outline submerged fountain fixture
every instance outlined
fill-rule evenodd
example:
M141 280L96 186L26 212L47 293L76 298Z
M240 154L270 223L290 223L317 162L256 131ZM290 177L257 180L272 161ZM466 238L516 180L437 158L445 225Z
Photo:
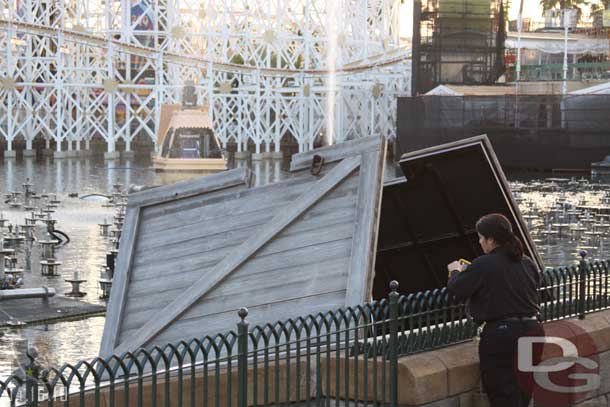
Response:
M86 293L80 291L80 285L85 282L87 281L87 280L79 278L79 273L78 271L74 271L72 277L72 278L63 280L71 284L71 291L65 294L66 296L75 297L82 297L86 295Z

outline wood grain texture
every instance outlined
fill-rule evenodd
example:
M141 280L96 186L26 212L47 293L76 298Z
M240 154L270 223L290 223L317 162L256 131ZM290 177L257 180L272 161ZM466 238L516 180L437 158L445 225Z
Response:
M238 321L237 310L244 305L250 309L249 322L254 325L340 308L357 298L365 298L372 275L383 163L384 139L370 137L294 156L291 177L283 181L254 188L248 188L249 175L217 177L214 182L202 179L143 192L130 201L130 208L139 208L139 226L133 229L134 236L123 284L123 297L112 337L105 331L103 342L108 355L152 344L163 345L185 339L234 329ZM308 172L312 157L319 152L326 160L320 175L314 177ZM359 253L372 247L373 253Z
M347 285L346 306L354 306L371 300L372 285L374 276L374 270L382 194L386 144L384 138L380 136L379 149L362 153L362 160L356 220L350 269Z
M129 195L128 206L136 207L149 206L201 194L202 191L210 192L241 185L251 186L253 174L248 168L239 168L205 176L199 178L194 180L187 180L134 193Z
M333 146L318 149L303 153L293 155L291 163L291 171L305 170L310 168L314 155L319 155L323 157L325 161L325 166L348 157L356 156L369 151L379 150L382 143L386 141L377 136L363 138L332 145Z
M203 234L215 234L214 230L230 230L234 227L238 227L242 224L254 222L258 219L267 217L296 199L311 188L312 182L303 183L302 188L284 193L280 189L254 195L245 198L238 194L231 199L218 204L205 205L194 211L187 211L144 221L144 216L148 211L147 207L143 212L143 222L139 238L147 241L141 244L142 249L148 247L148 243L154 241L148 238L158 236L158 241L179 241L167 238L168 234L175 232L178 239L183 240L188 240L190 231ZM351 177L338 188L330 193L328 199L356 194L358 186L357 177Z
M312 251L295 250L291 252L295 255L280 264L272 257L256 259L251 266L249 261L242 269L238 270L237 275L221 282L213 291L203 297L182 315L181 319L197 319L204 327L207 323L207 316L220 312L230 304L235 303L237 307L269 303L272 297L274 302L281 298L299 298L307 294L311 296L323 294L328 291L328 287L333 286L345 288L349 259L349 252L351 245L349 241L337 241L329 244L320 252L316 262L312 263L304 260L303 251L310 255ZM128 316L123 329L127 330L141 327L157 313L145 308L134 308ZM168 293L166 299L156 298L160 301L176 299L184 289L180 289L173 293ZM240 295L246 286L248 295ZM195 333L189 332L183 332L187 336ZM171 330L177 322L172 322ZM273 307L270 303L268 309ZM300 258L294 257L301 254Z
M167 251L165 257L161 254L134 267L135 271L131 280L132 285L131 296L138 296L138 283L142 282L142 292L146 291L146 284L156 284L154 280L169 280L172 276L181 279L187 278L192 274L203 274L204 268L213 266L233 251L248 238L257 233L258 229L252 228L241 231L230 240L227 236L220 236L215 239L202 239L206 241L199 245L186 245L192 252L183 256L175 256L173 251ZM320 242L325 241L325 236L330 233L341 235L346 227L353 229L355 207L351 206L344 209L335 211L331 214L323 214L301 222L291 231L277 238L281 244L274 244L273 248L288 247L302 247ZM266 253L272 249L265 247L259 254ZM174 281L169 281L164 284L171 286ZM157 288L151 285L151 289Z
M137 259L134 264L138 265L156 263L160 258L169 259L177 257L174 253L183 254L188 254L188 250L195 250L192 255L214 249L222 248L223 241L228 245L233 245L240 241L244 230L254 231L272 219L285 205L280 207L272 206L268 210L262 209L242 214L227 213L221 218L207 221L201 224L194 224L186 226L174 233L139 234L139 243L136 255ZM320 216L328 218L329 214L355 206L357 190L353 189L346 191L338 190L330 193L329 197L303 215L303 221Z
M259 325L269 322L284 321L290 318L302 317L306 308L308 314L315 314L319 312L325 312L343 307L346 290L334 291L316 297L316 302L307 297L276 303L274 308L270 310L268 305L250 306L248 319L250 326ZM226 325L232 326L231 330L236 330L236 325L239 320L237 314L238 308L231 309L227 308L224 312L209 316L204 327L199 320L180 321L171 329L164 331L153 341L146 343L147 346L154 343L174 343L184 338L184 332L194 333L194 337L202 337L207 334L211 333L226 332Z
M120 250L116 264L116 271L113 279L114 287L111 291L111 294L107 310L102 340L100 350L100 357L108 357L112 355L116 346L129 286L129 281L131 265L136 244L136 239L139 224L140 210L138 207L127 208L124 224L124 232L121 238L121 246L124 250Z
M298 198L295 202L277 215L258 233L247 240L235 250L235 255L229 255L224 259L209 273L199 279L179 297L158 313L156 318L149 321L135 333L125 338L115 351L119 353L142 346L188 309L194 303L231 273L251 256L259 250L279 233L330 191L339 183L355 171L359 167L361 160L360 156L347 158L314 184L311 189Z

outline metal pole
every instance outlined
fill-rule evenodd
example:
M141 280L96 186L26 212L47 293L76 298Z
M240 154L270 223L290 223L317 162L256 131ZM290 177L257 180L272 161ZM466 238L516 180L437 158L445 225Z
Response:
M389 356L390 362L390 407L398 407L398 338L398 303L399 295L398 293L399 283L394 280L390 282L389 306L390 328Z
M38 383L39 375L41 368L39 364L34 360L38 354L34 348L29 348L26 352L26 356L28 360L28 364L23 367L25 375L26 402L26 406L39 406L38 393Z
M248 327L249 325L246 319L248 312L248 308L243 307L237 312L241 320L237 323L238 335L238 357L237 361L238 365L238 402L237 407L248 407L247 396L247 390L248 348Z
M523 5L524 1L522 0L520 2L520 4L518 17L517 24L518 31L517 48L516 73L516 85L518 90L518 82L520 81L521 65L521 45L522 23L522 19Z
M564 48L563 71L563 76L562 93L564 96L567 92L567 84L568 62L568 38L570 18L571 14L568 9L563 9L564 37Z
M415 0L413 3L413 21L412 44L412 53L411 62L412 66L411 73L411 96L413 97L417 96L418 91L420 58L421 26L421 9L422 7L421 0Z
M581 258L579 266L579 295L578 299L579 301L578 318L581 320L585 319L586 306L586 297L587 275L587 270L588 266L586 261L587 251L583 250L580 253Z

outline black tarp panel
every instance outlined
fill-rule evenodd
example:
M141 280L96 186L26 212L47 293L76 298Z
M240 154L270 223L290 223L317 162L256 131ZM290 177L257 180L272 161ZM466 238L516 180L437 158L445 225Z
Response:
M504 168L527 169L589 169L592 162L603 160L610 148L610 95L566 95L442 96L399 97L397 104L397 141L401 154L482 134L488 135Z
M507 216L513 224L513 228L524 243L528 255L542 267L541 262L516 204L512 198L508 184L487 137L479 136L403 155L400 164L406 178L398 179L385 185L383 193L373 298L384 298L390 280L395 279L400 283L401 292L410 293L444 287L447 281L446 264L461 257L470 260L482 254L475 228L476 221L484 214L498 212Z

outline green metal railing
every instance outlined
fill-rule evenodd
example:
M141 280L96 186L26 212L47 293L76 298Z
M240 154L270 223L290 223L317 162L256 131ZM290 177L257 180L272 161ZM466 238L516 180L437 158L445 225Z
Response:
M239 311L236 331L131 352L104 359L98 358L56 368L41 369L32 357L22 374L16 374L0 382L0 405L56 406L174 406L239 407L301 404L330 407L347 407L354 402L396 407L398 403L398 357L430 350L472 339L476 331L476 325L467 317L464 304L458 302L444 289L399 296L397 282L391 282L389 298L362 305L251 327L247 320L248 312L244 307ZM608 285L610 261L587 263L584 254L578 266L543 271L543 284L540 290L542 318L547 321L575 317L584 318L587 313L610 308Z

